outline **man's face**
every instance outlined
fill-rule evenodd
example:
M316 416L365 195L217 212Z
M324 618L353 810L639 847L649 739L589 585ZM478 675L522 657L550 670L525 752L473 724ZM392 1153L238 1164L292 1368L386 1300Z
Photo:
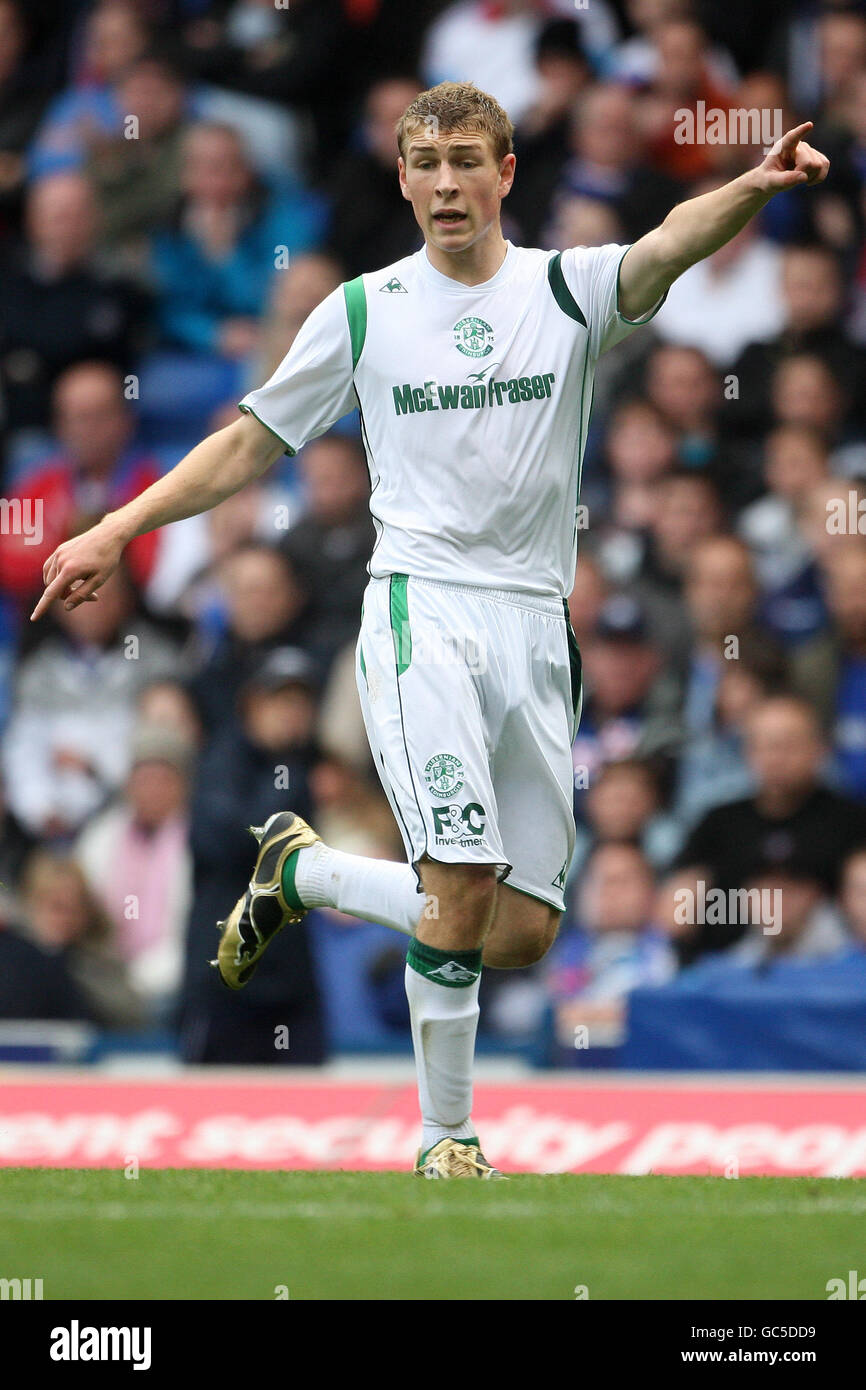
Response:
M106 465L115 461L127 443L131 429L131 421L121 394L119 382L113 371L96 366L91 368L84 366L70 371L57 385L54 403L55 433L67 452L73 456L85 472L101 471Z
M501 200L511 188L516 158L509 154L500 162L496 159L490 141L485 135L469 130L440 132L430 123L418 126L407 142L405 159L398 159L400 182L404 197L412 203L414 214L427 242L445 253L454 254L467 250L482 238L499 221Z
M813 784L817 777L823 753L821 742L814 720L805 709L790 701L770 701L752 714L747 731L747 758L759 789L790 794L803 792Z

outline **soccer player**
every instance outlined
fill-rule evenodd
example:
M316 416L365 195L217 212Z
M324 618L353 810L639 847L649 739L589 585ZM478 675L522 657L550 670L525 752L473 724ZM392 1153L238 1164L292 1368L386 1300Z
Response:
M291 811L277 812L255 833L261 845L249 887L223 925L217 964L227 986L243 987L274 934L320 904L387 924L409 936L406 979L424 1132L414 1171L428 1178L499 1177L480 1150L472 1118L472 1073L481 967L522 967L541 959L556 936L573 842L571 747L580 713L582 665L565 607L575 565L580 474L597 359L658 310L669 287L682 272L729 241L776 192L824 180L829 161L804 142L808 121L782 136L760 165L718 189L676 206L660 226L630 246L575 247L560 253L517 247L503 238L499 212L515 176L511 120L495 100L471 85L443 83L413 99L397 126L399 180L425 238L421 251L342 285L313 310L274 376L240 401L241 418L196 446L169 474L83 535L61 544L44 567L45 589L33 617L57 599L72 607L92 599L133 537L214 506L358 406L371 478L371 510L377 530L357 649L358 685L372 753L405 842L407 864L383 862L334 851Z

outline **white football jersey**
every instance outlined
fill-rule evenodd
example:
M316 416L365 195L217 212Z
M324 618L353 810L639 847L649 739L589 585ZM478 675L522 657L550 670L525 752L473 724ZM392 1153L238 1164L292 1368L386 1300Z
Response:
M469 288L435 270L424 249L384 269L363 275L334 291L312 312L272 378L240 403L295 452L358 405L372 488L370 504L378 535L369 567L373 578L395 573L460 584L563 597L571 591L576 557L580 477L597 357L654 314L660 304L638 322L625 319L618 310L619 265L628 247L573 248L560 253L508 245L502 266L490 280Z

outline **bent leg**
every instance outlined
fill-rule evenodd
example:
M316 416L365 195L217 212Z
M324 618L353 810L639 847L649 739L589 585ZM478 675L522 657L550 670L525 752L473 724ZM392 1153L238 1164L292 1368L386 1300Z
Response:
M529 966L543 958L555 940L562 914L554 907L505 884L498 886L492 922L484 941L482 961L484 965L496 968L517 968Z

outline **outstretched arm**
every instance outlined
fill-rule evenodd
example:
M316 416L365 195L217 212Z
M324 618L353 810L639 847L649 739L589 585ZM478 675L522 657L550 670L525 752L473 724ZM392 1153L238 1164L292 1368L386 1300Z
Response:
M638 319L648 313L686 269L726 245L777 192L803 185L808 186L825 180L829 167L829 159L803 141L802 136L812 128L812 122L806 122L781 136L761 164L722 187L675 206L659 226L634 243L623 258L620 274L620 310L627 319Z
M267 470L285 450L285 445L253 416L247 413L231 425L214 433L190 451L172 470L123 507L105 516L95 527L61 544L46 562L42 575L46 587L30 619L36 621L55 599L63 600L68 609L95 598L95 592L117 567L124 547L136 536L211 509Z

